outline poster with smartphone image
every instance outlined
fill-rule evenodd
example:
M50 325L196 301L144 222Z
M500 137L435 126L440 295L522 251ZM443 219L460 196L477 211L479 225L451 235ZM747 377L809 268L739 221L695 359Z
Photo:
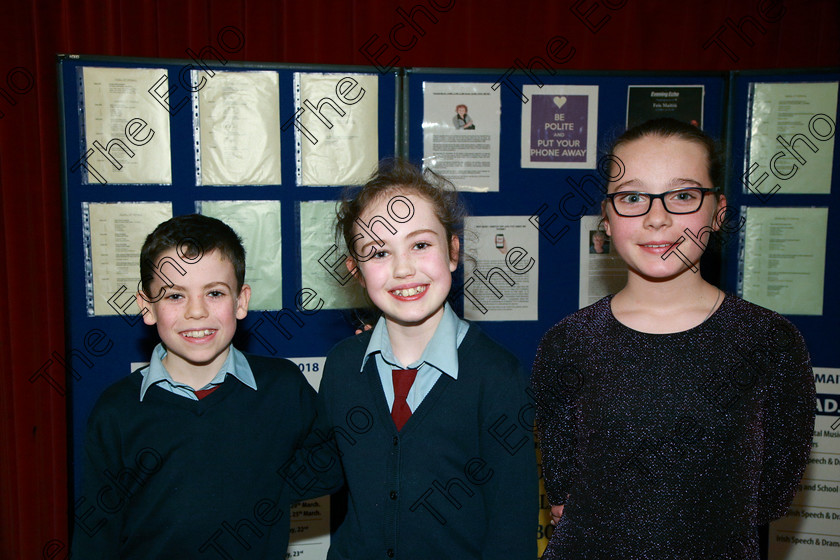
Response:
M468 217L465 224L464 297L464 315L467 320L499 321L538 320L538 231L529 221L528 216L479 216Z

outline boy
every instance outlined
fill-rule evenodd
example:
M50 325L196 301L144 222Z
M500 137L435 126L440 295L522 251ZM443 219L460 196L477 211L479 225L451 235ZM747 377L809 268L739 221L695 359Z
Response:
M77 508L73 559L284 558L289 538L289 502L330 493L342 485L338 462L322 454L313 462L314 453L321 451L315 430L315 393L293 362L244 354L231 345L238 319L246 317L251 290L245 283L245 251L236 233L219 220L199 215L178 216L159 225L146 239L141 252L141 290L136 297L146 325L156 325L161 342L154 350L148 365L109 387L99 399L89 419L85 448L83 499L99 507L92 516L88 507Z

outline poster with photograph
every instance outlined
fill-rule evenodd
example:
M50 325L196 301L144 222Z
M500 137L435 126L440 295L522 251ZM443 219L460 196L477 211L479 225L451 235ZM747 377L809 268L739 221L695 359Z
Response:
M628 88L627 104L626 127L631 128L651 119L668 117L703 128L704 85L672 86L630 86Z
M594 169L596 165L597 133L598 86L576 86L546 85L541 88L535 85L524 85L523 91L530 99L530 103L522 104L521 157L521 167L528 168Z
M475 258L465 260L464 271L464 317L469 320L498 321L538 320L538 231L526 216L477 216L467 218L465 225L465 244L464 253Z
M607 295L616 293L625 286L627 278L627 267L612 245L610 240L603 228L599 226L600 216L583 216L580 222L579 279L579 308L583 308L596 302Z
M449 180L461 191L486 192L499 191L499 160L501 104L499 90L494 91L489 83L445 83L423 82L423 157L424 167L434 170Z

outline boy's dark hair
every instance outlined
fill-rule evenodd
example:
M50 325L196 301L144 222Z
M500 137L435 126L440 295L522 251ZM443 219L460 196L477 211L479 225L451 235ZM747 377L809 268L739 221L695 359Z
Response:
M708 173L714 187L723 190L725 172L723 160L723 151L717 142L710 136L696 126L670 117L652 119L630 128L614 141L608 153L614 155L615 150L622 145L644 137L655 136L666 138L675 137L701 145L706 150L708 165Z
M354 225L368 206L376 201L384 194L393 191L399 194L413 194L423 197L432 204L435 214L445 229L447 243L451 243L452 236L462 237L464 229L465 208L453 184L429 169L422 171L415 165L401 158L389 158L379 162L377 170L363 186L345 189L337 211L336 236L343 239L352 257L358 260L353 247Z
M240 238L232 228L218 219L198 214L191 214L174 217L158 225L153 232L148 235L141 250L140 259L140 271L143 290L147 296L151 297L151 284L156 275L159 257L165 252L174 249L182 259L189 263L195 263L206 253L217 250L233 264L237 284L236 291L237 295L244 284L245 272L245 251Z

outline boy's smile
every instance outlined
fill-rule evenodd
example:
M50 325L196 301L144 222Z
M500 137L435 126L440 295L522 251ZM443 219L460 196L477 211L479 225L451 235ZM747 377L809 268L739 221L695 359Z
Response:
M392 234L384 227L377 228L376 235L381 236L382 246L371 241L360 249L359 254L372 256L357 263L349 259L348 266L351 271L358 266L358 277L373 303L382 311L389 323L389 328L415 326L420 326L433 332L442 317L444 303L451 287L451 273L457 268L457 256L458 238L447 239L446 231L435 213L433 205L423 197L396 190L386 194L367 208L361 217L363 222L370 223L371 217L387 215L387 204L391 196L406 196L413 205L414 213L408 222L392 224L397 234Z
M151 292L157 294L164 288L163 296L151 303L138 293L137 299L138 307L149 310L142 316L146 325L157 325L158 333L167 351L163 364L173 379L199 389L215 376L227 357L230 344L236 329L236 320L246 317L251 287L243 284L240 294L236 294L236 279L232 263L219 252L215 250L205 254L198 262L185 266L186 274L180 277L174 270L168 276L174 285L167 287L157 276L150 285ZM158 260L168 257L177 257L173 249L159 255Z

